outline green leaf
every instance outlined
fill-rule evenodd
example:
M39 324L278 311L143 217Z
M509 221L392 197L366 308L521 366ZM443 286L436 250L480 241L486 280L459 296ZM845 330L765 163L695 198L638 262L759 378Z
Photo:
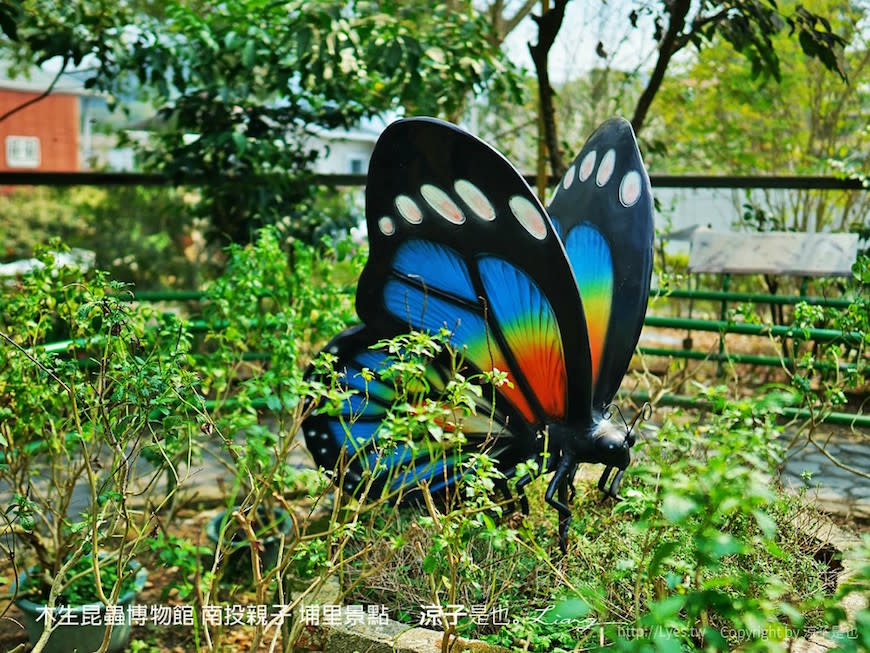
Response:
M247 140L243 134L236 132L232 132L232 139L235 145L237 150L241 153L245 151L248 145Z
M724 557L742 552L744 548L743 543L738 539L726 533L719 533L713 537L708 539L709 550L714 559L720 559Z
M759 527L767 538L772 538L776 534L777 528L775 521L765 512L761 510L754 510L752 513Z
M782 548L775 542L775 541L771 540L766 543L766 549L773 557L781 559L785 557L786 555Z
M551 624L564 623L573 620L578 620L582 619L588 615L590 611L589 605L581 598L577 597L571 597L558 600L555 604L542 615L542 622Z
M422 568L425 574L432 574L438 566L438 556L434 554L430 554L423 558Z
M791 624L800 627L804 622L804 616L799 610L789 603L783 602L779 604L780 611L789 619Z
M431 59L437 63L442 64L446 63L446 58L444 52L441 48L435 47L431 47L426 50L426 55Z
M79 521L71 524L69 528L71 533L78 533L85 529L88 525L86 521Z
M35 521L32 514L29 511L20 513L18 521L21 528L28 532L32 531L35 525Z
M660 651L662 653L680 653L682 649L680 639L664 629L659 629L654 634L654 640L653 640L656 651Z
M256 41L250 40L245 43L242 52L242 58L241 56L242 64L247 68L252 68L256 61Z
M679 494L671 493L666 493L662 503L662 513L667 520L673 523L678 523L698 510L698 504L690 498Z
M657 574L659 568L665 559L677 548L678 544L677 542L665 542L657 547L653 553L649 565L649 573L652 577Z
M681 595L674 595L659 601L652 603L650 607L650 613L645 617L644 621L650 624L663 624L679 613L686 601L686 597Z

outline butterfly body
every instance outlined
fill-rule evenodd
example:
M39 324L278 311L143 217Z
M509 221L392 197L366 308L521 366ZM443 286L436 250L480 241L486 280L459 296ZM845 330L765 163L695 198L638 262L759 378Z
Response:
M570 512L567 502L578 463L604 464L600 488L615 497L634 442L628 426L613 423L608 408L627 368L640 331L648 297L652 255L652 204L648 180L629 124L621 120L608 121L590 138L562 181L548 209L544 209L518 173L502 155L466 132L437 120L422 118L395 122L386 129L373 152L366 192L366 216L370 242L370 255L357 287L356 309L365 326L349 330L328 344L347 387L365 393L365 401L350 401L341 415L313 414L304 425L305 439L321 466L334 468L343 453L351 457L347 471L353 484L375 468L389 471L378 478L378 489L399 490L423 479L432 487L449 488L459 474L461 459L436 460L403 448L385 455L379 446L379 431L396 393L387 384L362 382L364 368L376 371L390 362L370 348L376 341L412 331L450 331L449 340L472 372L504 372L508 380L478 406L478 414L492 415L495 428L476 421L465 428L469 451L488 449L506 475L513 476L522 463L533 459L553 475L545 497L560 513L560 544L564 547ZM434 387L447 382L448 364L434 359L430 365Z

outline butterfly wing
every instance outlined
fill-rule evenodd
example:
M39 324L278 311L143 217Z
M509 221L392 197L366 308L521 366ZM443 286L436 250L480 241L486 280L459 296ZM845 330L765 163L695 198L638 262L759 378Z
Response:
M433 332L445 327L451 331L451 344L464 350L465 360L482 372L496 368L507 373L512 386L500 388L504 398L522 418L528 428L511 430L528 434L522 446L532 451L535 429L549 422L582 423L589 418L591 402L590 357L580 297L564 249L545 212L521 176L503 156L478 139L451 125L431 118L401 120L387 127L373 151L366 193L366 212L371 254L359 282L356 303L358 315L378 335L389 335L414 329Z
M481 388L481 394L469 393L468 398L474 402L476 410L473 414L455 411L440 425L446 430L461 430L465 441L461 447L426 447L405 433L391 433L391 412L412 411L424 404L441 401L451 375L448 364L440 359L429 360L419 384L397 402L399 394L387 371L392 359L385 349L373 347L379 339L373 330L363 325L348 329L334 338L324 349L335 357L334 376L320 374L310 367L307 379L319 381L338 391L331 406L323 403L306 419L303 429L307 447L319 465L328 470L343 469L344 490L357 494L367 487L370 496L379 496L385 491L392 493L400 491L404 499L413 498L421 480L426 480L432 493L451 487L462 470L461 462L474 452L485 451L498 458L504 470L509 471L524 459L524 453L510 446L513 437L506 425L510 422L521 425L521 418L513 413L510 406L496 407L492 388ZM415 406L404 400L413 395Z
M576 279L585 312L594 389L592 403L598 409L611 402L627 369L641 330L648 300L652 265L653 230L653 203L650 183L630 124L622 119L613 119L605 122L594 132L564 176L548 208L551 219L562 239Z

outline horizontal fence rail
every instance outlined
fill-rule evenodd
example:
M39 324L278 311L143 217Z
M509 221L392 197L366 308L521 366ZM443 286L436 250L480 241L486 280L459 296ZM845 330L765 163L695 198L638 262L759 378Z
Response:
M781 295L719 291L680 289L651 289L651 298L666 298L737 303L777 304L795 304L804 303L833 308L845 308L851 305L851 300L844 298L830 298L815 296ZM119 296L121 300L151 302L166 301L170 302L179 301L200 301L206 299L205 291L185 290L168 290L166 291L138 291Z
M870 415L856 414L833 411L824 411L814 412L804 408L797 408L789 406L783 406L779 410L784 418L805 420L814 419L819 422L855 427L870 428ZM647 402L657 405L697 409L701 408L712 409L714 404L702 397L670 394L652 397L643 390L629 393L621 393L617 396L630 399L640 405Z
M654 316L647 316L643 323L647 326L694 331L703 331L719 333L729 333L745 335L781 337L802 340L813 340L819 342L843 341L849 344L858 344L862 339L861 334L856 332L846 332L834 329L812 328L803 329L791 326L756 324L718 320L710 320Z
M810 365L798 359L787 357L753 354L704 352L688 349L674 349L639 346L638 351L643 355L659 357L668 357L680 359L763 366L768 367L781 367L787 369L809 369ZM848 363L841 363L837 365L826 361L812 360L812 369L825 372L837 369L843 371L854 369L865 371L870 369L870 365L856 365Z
M735 189L747 188L758 189L829 190L849 191L870 190L870 185L866 185L859 179L830 176L709 175L690 175L650 174L652 187L702 189L716 188ZM194 186L243 182L256 182L258 177L238 178L230 176L214 176L210 178L172 179L164 175L149 173L125 172L0 172L0 185L63 186L146 186L189 185ZM319 185L345 186L365 186L367 178L364 174L314 174L311 179ZM560 178L548 175L548 184L555 187ZM532 175L523 175L527 182L534 184L538 178Z
M795 305L803 303L833 308L845 308L851 305L851 300L844 298L831 298L816 296L784 295L706 290L676 289L651 289L651 298L666 298L738 303L775 304Z

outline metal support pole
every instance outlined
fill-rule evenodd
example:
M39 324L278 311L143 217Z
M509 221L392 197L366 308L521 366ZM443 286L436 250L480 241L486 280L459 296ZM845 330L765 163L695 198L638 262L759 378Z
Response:
M721 322L725 322L727 317L727 299L723 298L721 303L720 318ZM725 333L723 330L719 335L719 355L720 357L724 356L725 348ZM726 273L723 278L722 290L723 294L728 292L730 288L731 275ZM720 358L720 361L717 367L717 376L719 377L723 376L723 367Z

